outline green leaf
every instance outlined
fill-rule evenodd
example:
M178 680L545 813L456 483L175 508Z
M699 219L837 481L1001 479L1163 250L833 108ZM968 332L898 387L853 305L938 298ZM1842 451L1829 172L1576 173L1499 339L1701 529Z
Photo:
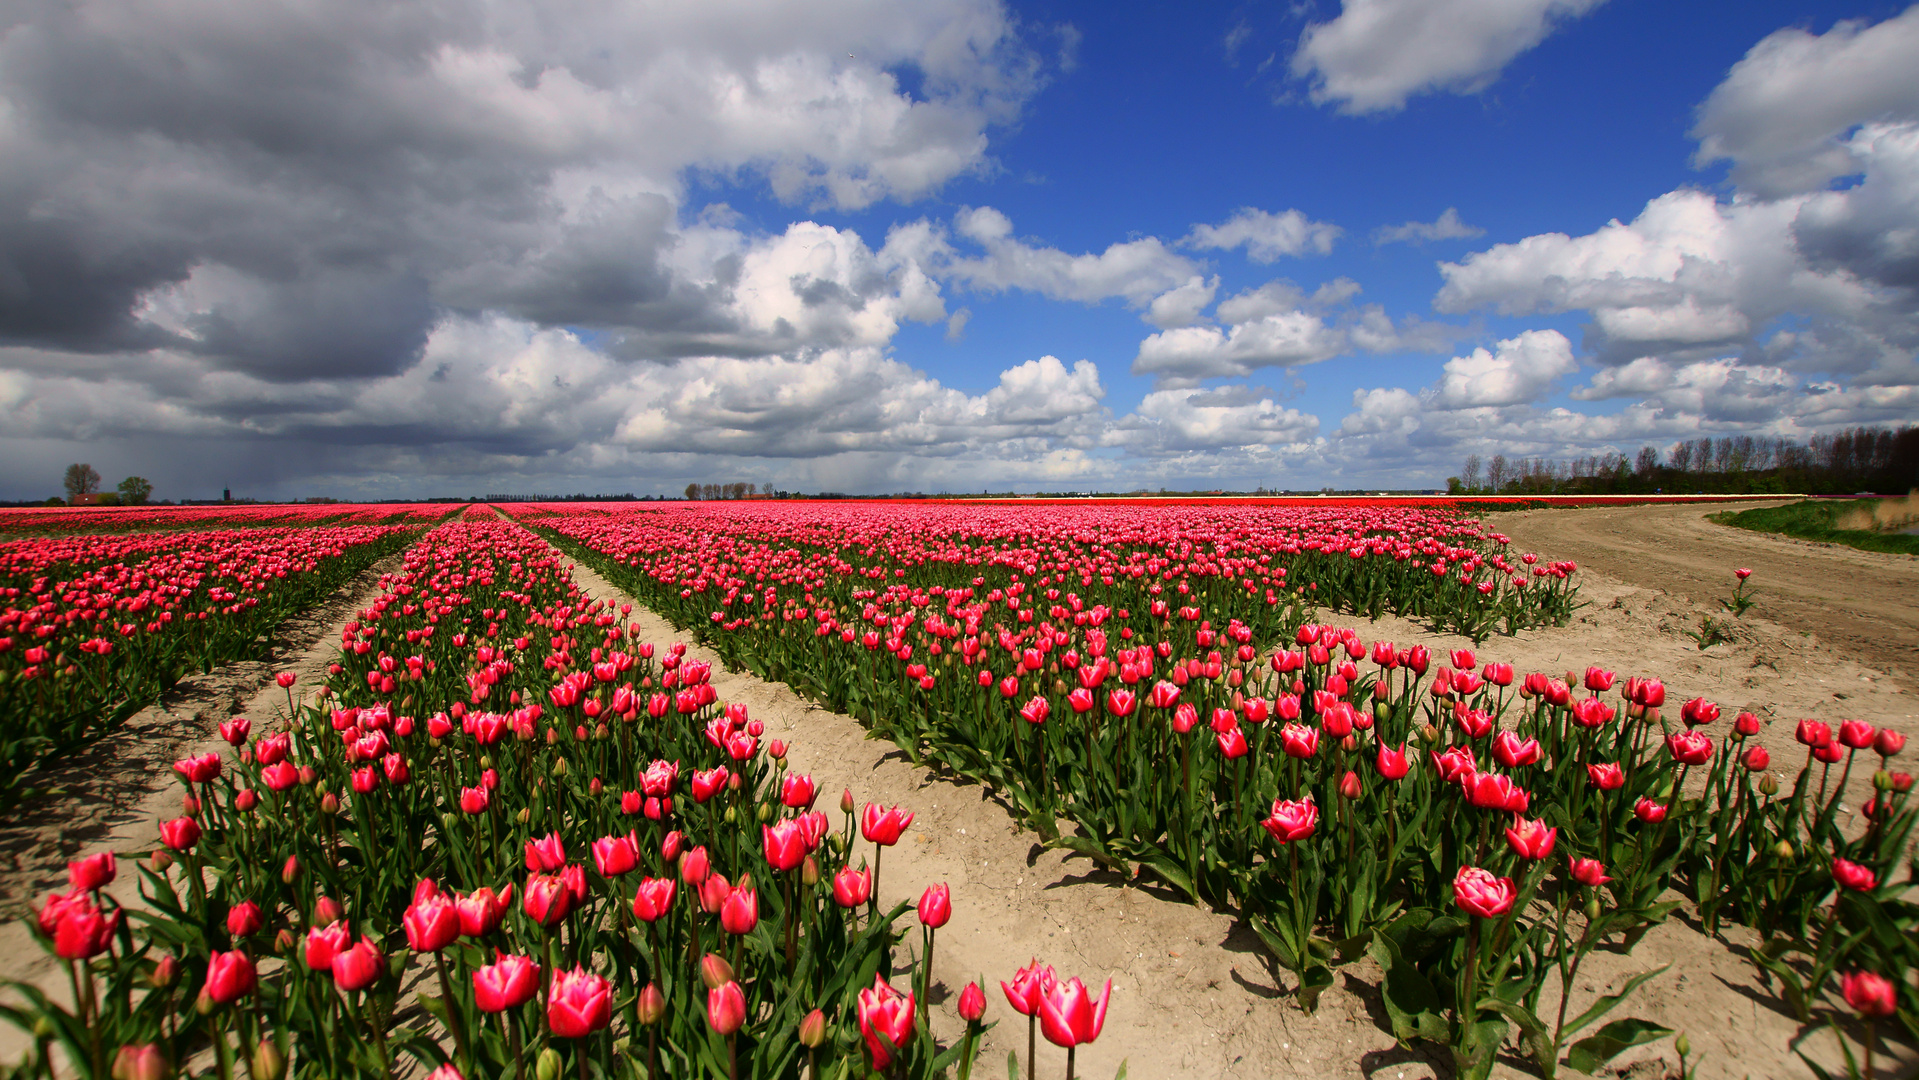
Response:
M1501 1013L1513 1021L1519 1028L1528 1051L1539 1066L1546 1080L1552 1080L1557 1068L1557 1047L1542 1021L1529 1010L1516 1003L1495 997L1482 1000L1479 1004L1481 1008L1489 1007Z
M1562 1032L1562 1036L1575 1033L1613 1009L1642 984L1669 969L1671 965L1667 964L1635 976L1627 982L1618 993L1602 997L1566 1025Z
M1197 904L1200 900L1190 877L1180 863L1165 852L1156 849L1139 857L1141 862L1152 869L1160 878L1183 892Z
M1592 1036L1579 1040L1570 1047L1566 1062L1572 1069L1590 1074L1626 1049L1654 1041L1672 1034L1671 1030L1640 1018L1629 1018L1608 1023Z
M1123 874L1130 874L1130 868L1124 860L1113 855L1102 845L1091 838L1082 836L1060 836L1045 841L1045 846L1051 848L1064 848L1087 856Z
M1020 1072L1018 1064L1017 1052L1009 1050L1007 1059L1008 1075L1008 1080L1020 1080Z
M1123 1059L1115 1075L1115 1080L1126 1080L1128 1073L1128 1059Z
M1326 989L1332 986L1334 980L1330 969L1321 964L1308 964L1300 974L1300 984L1295 993L1302 1010L1310 1014L1315 1010L1319 996Z

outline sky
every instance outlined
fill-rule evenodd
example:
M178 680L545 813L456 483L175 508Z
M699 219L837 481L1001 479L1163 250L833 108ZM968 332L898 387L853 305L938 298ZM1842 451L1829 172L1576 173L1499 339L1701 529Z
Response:
M592 492L676 495L690 482L746 482L800 492L1423 488L1441 486L1469 454L1571 459L1722 434L1789 437L1919 418L1919 5L1598 0L1323 0L1231 4L962 0L808 0L804 3L454 0L8 0L0 5L0 500L56 494L68 462L151 480L155 498L379 498Z

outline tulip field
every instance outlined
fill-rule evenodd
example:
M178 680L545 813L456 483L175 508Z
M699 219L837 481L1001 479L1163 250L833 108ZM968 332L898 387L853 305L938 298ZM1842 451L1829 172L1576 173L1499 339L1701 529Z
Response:
M40 722L41 701L92 714L251 639L288 585L404 545L402 563L341 632L322 687L284 676L284 708L220 724L229 749L176 762L179 802L152 851L87 856L37 909L34 930L70 979L64 998L25 984L0 1013L34 1035L39 1074L95 1077L278 1076L902 1078L1075 1075L1077 1049L1102 1037L1112 983L1040 961L965 984L955 998L963 1035L934 1038L931 964L954 907L945 881L910 881L912 900L881 906L879 885L917 810L820 786L682 644L641 640L633 605L589 598L569 570L577 560L723 658L862 723L913 761L979 782L1043 843L1231 916L1250 929L1298 1009L1312 1012L1342 969L1372 971L1391 1033L1476 1078L1517 1059L1538 1076L1589 1072L1672 1031L1632 1015L1632 993L1663 967L1587 995L1579 971L1595 950L1628 951L1675 914L1759 932L1751 962L1803 1024L1843 1007L1855 1073L1870 1075L1877 1031L1919 1039L1919 919L1903 735L1860 722L1799 722L1793 761L1760 746L1758 716L1667 691L1657 672L1525 672L1500 659L1502 634L1564 625L1580 603L1575 565L1524 552L1443 506L768 504L480 507L425 533L374 524L17 541L1 548L14 598L0 659L6 737ZM1391 613L1475 642L1447 653L1377 638L1365 623ZM1002 1023L1020 1049L1010 1062L975 1061L981 1036ZM141 903L121 908L104 887L136 875ZM1871 775L1871 802L1844 808L1854 777Z
M191 532L72 536L0 542L0 730L0 810L31 791L34 766L87 742L152 701L183 675L255 653L257 639L288 616L306 610L377 559L404 546L418 532L404 527L363 525L319 528L214 529Z

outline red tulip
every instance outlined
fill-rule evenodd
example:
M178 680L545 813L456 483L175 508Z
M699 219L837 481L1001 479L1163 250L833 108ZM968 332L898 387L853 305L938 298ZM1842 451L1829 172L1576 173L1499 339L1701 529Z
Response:
M1761 723L1758 717L1751 712L1741 711L1735 718L1734 726L1737 733L1744 738L1759 734Z
M572 896L565 882L558 875L534 874L529 877L524 891L523 906L525 913L541 926L552 926L563 920L572 907Z
M309 929L304 954L305 962L310 969L317 971L330 971L334 959L347 945L351 938L350 932L344 923L338 921L322 926L315 926Z
M1021 1015L1030 1016L1037 1015L1042 998L1051 992L1056 980L1054 969L1049 965L1042 965L1035 958L1028 966L1019 970L1010 984L1002 981L1000 985L1010 1005Z
M1871 868L1840 857L1834 859L1831 866L1832 876L1839 885L1848 890L1865 892L1874 889L1878 883L1877 876Z
M858 1022L874 1068L883 1071L889 1066L895 1053L906 1044L913 1032L915 1009L914 996L910 992L903 995L894 989L880 976L876 975L874 986L859 992L857 1006Z
M1770 765L1770 755L1765 747L1755 745L1748 749L1742 758L1743 765L1750 771L1755 773L1764 772Z
M1216 741L1222 754L1230 761L1248 755L1250 748L1242 730L1236 727L1216 734Z
M1185 734L1191 731L1193 727L1197 726L1199 717L1196 706L1190 702L1182 702L1176 707L1172 721L1172 727L1178 734Z
M1588 858L1573 858L1571 862L1571 872L1573 877L1582 884L1595 888L1613 880L1604 874L1604 867L1599 861Z
M1287 756L1300 759L1310 758L1316 755L1320 733L1315 729L1297 724L1286 724L1281 728L1280 735L1282 747Z
M817 796L817 789L811 776L804 774L790 774L783 778L781 788L781 801L784 806L796 809L810 809Z
M1396 781L1407 775L1410 767L1404 749L1403 743L1397 748L1392 748L1380 743L1375 766L1381 776L1388 780Z
M1590 763L1586 767L1592 785L1602 791L1615 790L1623 786L1625 777L1618 763Z
M1301 800L1275 799L1269 817L1259 822L1277 842L1284 844L1307 838L1314 834L1318 817L1316 805L1310 794Z
M1846 720L1839 725L1838 739L1843 745L1854 750L1868 749L1874 745L1875 730L1871 724L1856 720Z
M124 921L124 912L117 908L109 914L100 910L86 893L76 892L68 895L55 911L52 933L56 955L68 960L85 960L105 953ZM47 912L42 912L42 924L44 929Z
M1583 683L1585 688L1595 694L1599 694L1611 689L1616 677L1615 673L1603 669L1596 666L1590 666L1585 673Z
M1045 698L1036 696L1028 701L1020 710L1020 714L1030 725L1039 725L1044 723L1049 716L1050 706Z
M251 729L251 720L243 716L237 716L218 724L218 731L221 738L237 749L246 743Z
M805 829L799 822L792 820L783 820L771 825L762 825L764 856L776 870L790 871L798 868L810 851Z
M1877 753L1885 758L1898 755L1904 748L1906 741L1906 736L1889 728L1880 728L1876 735L1874 743L1874 748Z
M254 963L243 951L237 949L227 952L215 952L210 955L204 992L215 1005L230 1003L242 997L252 994L257 987L257 974Z
M1470 748L1462 745L1450 747L1444 753L1432 753L1431 758L1437 772L1442 779L1449 782L1465 781L1476 773L1476 762Z
M541 839L527 841L525 847L525 864L529 872L551 872L561 869L566 863L566 855L561 839L557 833L551 833Z
M1595 696L1581 699L1571 705L1571 715L1575 723L1584 728L1597 728L1613 721L1616 717L1616 711L1601 698Z
M608 836L595 841L591 846L596 868L603 878L613 879L637 867L639 855L637 839L632 833L625 836Z
M1717 720L1720 714L1719 706L1702 698L1694 698L1681 705L1681 719L1689 727L1704 725Z
M1514 852L1524 859L1538 860L1548 857L1555 847L1557 827L1547 827L1543 820L1530 820L1516 818L1514 824L1505 830L1510 845Z
M872 874L866 867L856 870L849 866L838 871L833 878L832 889L836 903L843 908L852 909L865 904L871 896Z
M896 844L905 830L913 821L915 814L895 806L883 812L877 804L868 803L862 812L861 833L866 840L884 846L892 846Z
M744 886L730 890L720 905L719 911L722 927L730 934L743 935L751 932L758 922L757 897L756 890Z
M946 883L938 883L925 890L918 904L917 913L920 921L923 925L933 929L938 929L947 923L951 915L950 891Z
M206 783L218 777L221 772L221 761L219 755L213 751L202 755L180 759L173 764L174 770L191 783Z
M176 851L185 851L191 849L198 841L202 834L197 821L190 817L184 817L161 823L159 827L160 836L165 846Z
M549 988L547 1014L550 1029L557 1038L582 1038L609 1025L611 1010L611 982L578 966L571 972L555 972Z
M476 1004L482 1012L497 1013L523 1005L538 993L540 968L531 958L517 955L510 956L496 951L496 963L476 968L473 974Z
M1516 898L1516 888L1512 879L1497 877L1487 870L1475 867L1463 867L1456 876L1454 886L1455 903L1470 914L1483 918L1492 918L1506 913L1512 906Z
M336 985L343 991L357 991L372 985L386 970L386 958L369 940L362 938L358 943L337 953L333 958L331 969Z
M255 901L247 900L235 905L229 909L226 921L229 934L237 939L250 936L258 931L264 923L264 915L259 905Z
M496 929L501 923L512 899L513 888L509 884L498 895L489 887L482 887L463 897L455 897L455 908L459 921L461 935L468 937L482 937Z
M1829 745L1832 740L1832 729L1825 723L1810 719L1805 719L1798 722L1795 731L1795 739L1802 744L1815 748Z
M1701 733L1690 729L1676 732L1666 738L1668 752L1676 763L1690 766L1702 764L1710 758L1713 750L1712 741Z
M1461 782L1468 800L1473 806L1483 809L1510 810L1516 813L1525 811L1529 800L1527 793L1515 786L1509 777L1502 774L1476 773Z
M448 894L435 894L415 901L403 915L403 925L410 948L415 952L428 953L438 952L458 939L462 929L462 916L457 901Z
M1858 970L1843 976L1841 982L1842 994L1847 1003L1862 1016L1877 1019L1894 1015L1897 1010L1897 994L1893 983L1884 977L1870 971Z
M1501 731L1493 740L1493 756L1502 765L1509 768L1536 763L1542 759L1542 749L1536 739L1522 739L1513 732Z
M1058 984L1040 999L1040 1023L1042 1034L1055 1045L1068 1048L1090 1043L1100 1035L1106 1014L1112 985L1109 978L1098 1000L1094 999L1077 977Z
M982 985L978 982L969 982L962 990L957 1003L957 1010L962 1019L970 1023L975 1023L982 1017L986 1003Z
M672 878L658 878L644 877L639 884L633 904L634 914L644 922L653 923L669 912L676 894L677 884Z
M92 856L69 862L68 869L69 882L73 892L96 891L115 879L117 871L115 854L109 850Z
M1648 798L1641 797L1635 804L1633 811L1636 818L1645 823L1656 824L1664 821L1668 815L1669 807L1665 804L1657 803Z
M723 1036L729 1036L737 1032L743 1025L746 1014L746 1005L742 989L736 981L729 980L708 991L707 1016L709 1024L715 1032Z
M701 844L685 852L679 862L681 882L697 887L705 882L711 873L711 863L707 848Z

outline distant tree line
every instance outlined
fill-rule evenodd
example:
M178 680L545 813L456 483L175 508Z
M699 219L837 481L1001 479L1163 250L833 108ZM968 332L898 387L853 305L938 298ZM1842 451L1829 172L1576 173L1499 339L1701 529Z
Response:
M1682 441L1673 446L1662 462L1658 449L1646 445L1632 458L1617 452L1563 460L1496 454L1486 461L1476 454L1467 458L1459 475L1447 479L1449 494L1637 494L1654 493L1761 494L1785 493L1838 494L1865 491L1898 495L1919 486L1919 426L1895 428L1856 428L1814 436L1805 445L1782 437L1729 436Z
M685 498L689 501L711 501L733 499L741 499L752 497L758 490L765 496L772 496L775 492L774 485L770 482L765 483L760 489L756 489L754 484L746 482L732 483L689 483L685 490Z
M63 484L68 505L86 502L101 505L144 505L151 498L152 484L143 477L130 476L121 481L115 492L101 494L99 490L102 479L101 474L88 463L74 463L66 467ZM57 503L63 501L55 498L48 502Z

